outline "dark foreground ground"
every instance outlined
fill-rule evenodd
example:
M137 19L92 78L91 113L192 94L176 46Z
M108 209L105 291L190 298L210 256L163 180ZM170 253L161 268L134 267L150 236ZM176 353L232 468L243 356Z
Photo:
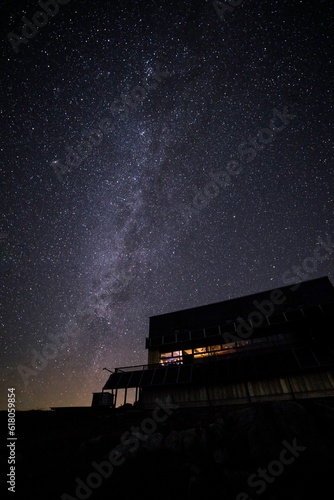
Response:
M55 499L137 499L189 499L210 498L246 500L251 499L290 500L328 498L328 490L332 496L334 480L334 399L323 399L315 401L259 403L242 407L199 409L173 409L169 416L159 409L158 418L166 421L158 423L155 430L152 426L152 415L152 411L127 410L99 413L90 411L58 412L21 412L17 413L16 478L16 493L8 498ZM98 473L94 465L107 461L115 446L123 455L114 455L115 460L125 461L111 470L106 464ZM8 471L6 444L3 439L0 454L2 479ZM1 429L6 429L6 412L0 412ZM121 435L126 445L120 445Z

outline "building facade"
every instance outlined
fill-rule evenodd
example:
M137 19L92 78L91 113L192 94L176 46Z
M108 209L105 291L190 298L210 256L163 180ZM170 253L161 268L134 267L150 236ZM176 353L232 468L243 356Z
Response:
M102 390L111 392L112 399L117 406L117 392L123 388L125 403L128 388L135 388L135 398L143 408L154 408L156 399L182 407L203 406L216 406L279 399L313 398L334 396L334 344L333 340L334 288L326 277L217 303L150 317L149 335L145 342L148 353L148 365L116 368Z

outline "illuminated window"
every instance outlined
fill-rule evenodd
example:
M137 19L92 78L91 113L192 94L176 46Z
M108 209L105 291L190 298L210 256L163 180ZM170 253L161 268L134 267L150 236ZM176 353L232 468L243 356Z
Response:
M160 356L160 364L167 365L165 364L176 363L182 363L182 351L175 351L173 352L161 353Z
M222 348L222 346L220 345L215 345L213 346L208 346L207 348L208 352L216 351L220 351Z
M196 359L200 358L207 357L206 347L201 347L199 348L195 348L194 351L194 358Z
M194 354L199 354L206 353L206 347L200 347L198 348L194 348Z

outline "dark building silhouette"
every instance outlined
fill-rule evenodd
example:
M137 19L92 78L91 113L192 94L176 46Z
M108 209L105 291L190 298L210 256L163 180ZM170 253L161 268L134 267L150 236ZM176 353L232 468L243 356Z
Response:
M150 317L149 336L145 341L148 352L148 365L116 368L102 390L111 392L111 400L117 404L117 391L125 388L124 403L126 402L128 388L135 388L136 399L142 408L153 408L157 397L163 402L176 404L181 407L222 405L279 399L283 400L334 396L334 343L333 328L334 306L334 288L327 276L293 285L208 305Z

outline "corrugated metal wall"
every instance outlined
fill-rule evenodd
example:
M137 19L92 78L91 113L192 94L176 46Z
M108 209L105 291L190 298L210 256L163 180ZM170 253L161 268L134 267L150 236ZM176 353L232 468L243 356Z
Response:
M231 404L239 404L259 401L313 398L334 396L334 372L329 371L318 373L297 375L289 377L283 377L259 380L255 380L239 383L208 386L179 386L156 388L144 388L141 397L142 404L144 408L154 408L156 397L164 402L177 404L181 407L208 406L213 406Z

